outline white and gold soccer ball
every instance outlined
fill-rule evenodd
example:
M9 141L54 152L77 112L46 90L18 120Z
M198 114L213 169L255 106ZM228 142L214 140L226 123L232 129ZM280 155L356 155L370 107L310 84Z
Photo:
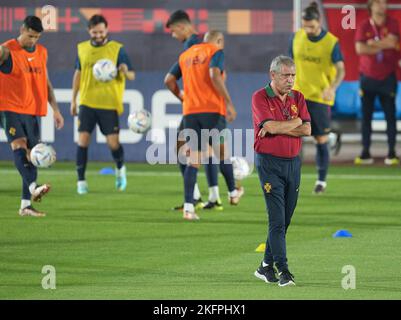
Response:
M30 158L33 165L40 168L47 168L51 166L56 160L56 153L53 147L50 145L43 143L39 143L33 147L30 153Z
M117 68L116 66L111 60L107 59L100 59L94 64L93 69L93 74L95 78L99 81L104 82L108 82L114 79L117 75Z
M243 157L234 156L230 158L233 166L233 171L235 180L242 180L249 176L252 172L253 170L253 166Z
M151 113L144 109L137 111L135 111L128 116L128 126L133 132L142 134L149 130L151 126Z

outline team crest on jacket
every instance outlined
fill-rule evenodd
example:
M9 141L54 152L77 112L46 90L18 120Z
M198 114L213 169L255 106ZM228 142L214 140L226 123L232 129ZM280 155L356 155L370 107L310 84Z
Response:
M10 127L9 132L11 136L15 136L16 132L16 128L12 127Z
M298 109L296 105L292 105L291 108L293 114L297 115L298 113Z
M266 193L270 193L271 191L272 186L271 185L270 183L265 183L264 188L264 189Z

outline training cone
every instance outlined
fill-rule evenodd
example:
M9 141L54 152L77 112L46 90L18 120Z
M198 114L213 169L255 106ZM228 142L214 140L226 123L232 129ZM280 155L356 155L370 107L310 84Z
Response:
M339 230L337 231L333 234L334 239L335 238L348 238L352 237L352 235L349 231L345 230Z
M114 169L109 167L105 167L107 168L102 168L99 172L100 174L105 175L114 175Z
M266 244L265 243L261 243L256 249L255 252L265 252L265 248Z

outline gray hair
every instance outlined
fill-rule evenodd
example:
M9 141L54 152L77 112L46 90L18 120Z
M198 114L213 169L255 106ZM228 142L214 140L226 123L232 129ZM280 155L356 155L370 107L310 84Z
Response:
M270 66L270 72L274 72L279 73L281 72L281 66L284 65L288 66L289 67L295 66L295 64L292 58L289 57L284 55L280 55L273 59Z

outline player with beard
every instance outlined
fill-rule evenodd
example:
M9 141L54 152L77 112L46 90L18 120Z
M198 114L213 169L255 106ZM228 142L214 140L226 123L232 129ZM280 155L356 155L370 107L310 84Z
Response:
M124 191L127 185L126 171L123 148L119 141L119 117L123 112L123 96L126 79L134 80L135 74L122 44L116 41L108 39L107 19L100 15L95 15L90 18L88 25L88 31L91 39L77 44L78 53L73 80L73 93L70 112L74 116L78 114L79 124L78 131L79 131L76 163L78 176L77 189L78 194L88 194L88 186L85 176L91 134L97 123L104 134L116 165L116 180L115 185L117 190ZM118 74L114 79L108 82L101 82L95 79L92 71L93 65L100 59L108 59L114 62L118 69ZM80 92L79 112L77 106L77 97Z

